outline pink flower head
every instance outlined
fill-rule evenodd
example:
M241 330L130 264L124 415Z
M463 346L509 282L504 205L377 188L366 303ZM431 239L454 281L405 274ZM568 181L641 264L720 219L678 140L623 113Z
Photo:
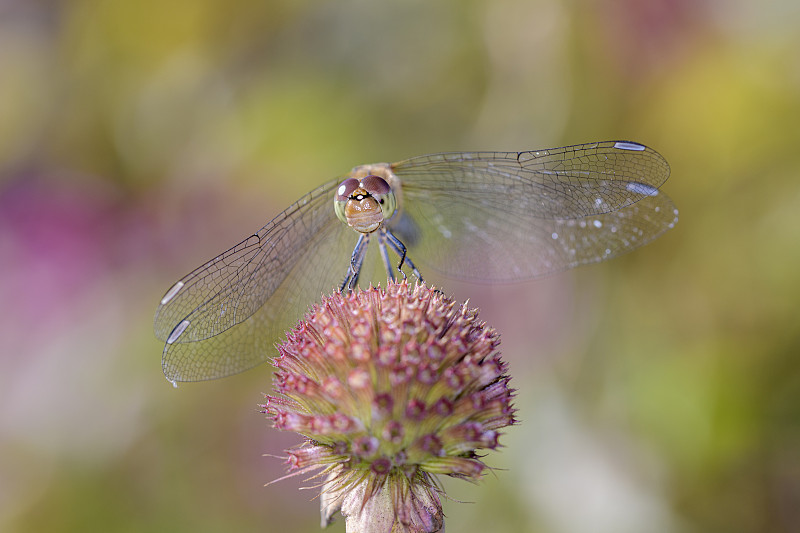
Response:
M306 439L300 446L287 452L291 475L314 471L323 478L321 504L323 525L327 525L338 510L347 518L347 531L432 532L444 529L438 474L478 481L487 467L479 457L478 450L497 448L499 430L515 423L507 366L498 353L499 335L477 318L477 311L457 304L426 285L410 286L405 282L390 282L387 287L333 294L309 312L279 348L274 381L276 394L262 406L277 428L298 432Z

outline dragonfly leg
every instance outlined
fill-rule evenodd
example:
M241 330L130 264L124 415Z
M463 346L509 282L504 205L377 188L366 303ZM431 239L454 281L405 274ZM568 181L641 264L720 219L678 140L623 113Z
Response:
M420 282L424 282L421 274L408 255L405 245L395 236L388 230L386 232L387 243L392 250L401 258L397 268L403 275L404 280L406 277L402 269L403 265L406 264L411 268L413 274Z
M379 235L379 248L383 262L385 266L387 273L388 279L392 281L396 280L391 264L388 252L386 245L386 232L385 228L381 228ZM405 280L405 274L401 272Z
M351 291L356 287L368 246L369 240L369 234L361 234L355 246L351 256L351 260L345 278L340 287L340 291Z

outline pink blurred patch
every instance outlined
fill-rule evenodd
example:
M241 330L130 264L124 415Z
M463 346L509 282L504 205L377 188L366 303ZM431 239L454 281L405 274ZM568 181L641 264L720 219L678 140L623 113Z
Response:
M0 192L0 256L3 262L5 274L0 280L0 296L5 303L3 323L20 322L41 326L62 313L69 312L69 304L108 270L112 263L109 253L116 229L114 214L117 201L107 186L69 177L57 179L35 175L25 175Z
M598 26L606 32L607 46L598 48L600 53L612 52L612 61L619 70L631 76L636 77L659 71L691 50L691 45L702 33L703 25L702 21L708 16L709 4L704 1L682 0L659 0L644 2L637 0L617 0L613 2L598 4L601 18L604 22Z

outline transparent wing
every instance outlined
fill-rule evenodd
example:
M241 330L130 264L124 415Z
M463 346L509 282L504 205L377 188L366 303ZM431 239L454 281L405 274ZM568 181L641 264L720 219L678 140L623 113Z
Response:
M669 166L660 154L642 145L625 141L610 141L527 152L495 152L447 153L418 157L391 165L402 184L403 215L391 221L390 227L406 244L413 259L448 275L465 279L492 281L507 281L534 278L583 264L601 261L634 249L652 240L676 223L677 211L669 198L658 190L669 176Z
M358 235L335 217L332 199L338 180L326 184L305 196L274 219L257 233L187 275L168 291L156 313L155 334L166 342L162 359L162 367L167 378L174 381L193 381L219 378L251 368L273 355L273 345L323 293L330 293L343 279ZM374 261L373 257L365 271L372 272Z

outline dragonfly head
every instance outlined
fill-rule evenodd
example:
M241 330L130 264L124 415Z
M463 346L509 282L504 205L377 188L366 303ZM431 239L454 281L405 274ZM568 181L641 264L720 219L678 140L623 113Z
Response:
M370 233L376 230L393 215L396 209L396 198L391 186L381 177L374 175L369 175L360 179L350 178L345 180L338 186L334 199L334 206L336 214L341 221L361 233Z

